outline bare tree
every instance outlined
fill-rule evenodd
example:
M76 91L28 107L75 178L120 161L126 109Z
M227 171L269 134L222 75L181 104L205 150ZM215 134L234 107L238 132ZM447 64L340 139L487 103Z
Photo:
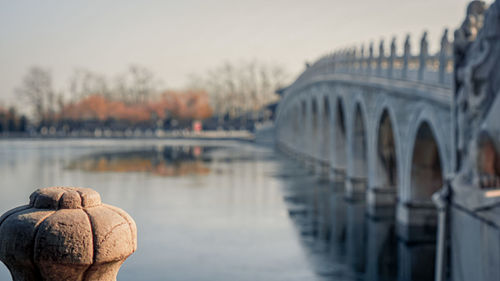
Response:
M69 81L69 91L73 99L81 99L93 94L98 94L108 98L112 97L111 96L111 91L108 85L107 79L104 75L98 74L85 69L76 69L72 75Z
M55 100L55 95L52 84L52 76L48 70L38 67L32 67L23 79L20 87L16 89L16 93L27 100L33 109L36 118L40 121L44 119L47 112L54 112Z
M191 80L190 85L196 85L196 88L204 88L210 95L212 104L216 115L221 115L228 114L233 117L241 114L245 112L253 112L257 111L267 104L276 101L278 98L275 91L287 82L288 76L284 68L278 65L268 64L261 63L257 61L249 61L251 62L226 63L208 72L204 78L199 76L191 76Z
M121 100L131 103L144 103L150 100L158 91L159 86L161 86L162 82L156 78L152 71L145 67L137 65L131 65L126 73L118 76L115 81L115 91L117 95L121 97Z

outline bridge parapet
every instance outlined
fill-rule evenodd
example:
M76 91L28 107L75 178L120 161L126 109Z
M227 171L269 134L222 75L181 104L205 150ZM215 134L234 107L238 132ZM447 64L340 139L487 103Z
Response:
M388 52L386 52L386 48L384 40L380 40L377 54L374 53L374 42L369 44L366 51L363 45L359 48L348 48L336 51L330 54L323 56L305 70L290 87L290 90L300 87L306 82L317 76L339 73L346 74L355 74L359 76L372 76L400 80L417 82L451 89L453 78L453 54L452 43L448 38L448 30L446 29L441 38L440 47L439 51L433 54L429 53L427 32L424 32L420 40L419 54L412 54L411 49L411 36L407 35L404 42L402 52L398 52L396 37L392 38Z

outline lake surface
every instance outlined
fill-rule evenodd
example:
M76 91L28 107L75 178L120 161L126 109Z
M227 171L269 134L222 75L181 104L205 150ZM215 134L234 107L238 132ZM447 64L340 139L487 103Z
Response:
M136 140L18 140L0 140L0 213L25 203L32 191L40 187L64 185L90 187L98 191L104 202L124 209L135 219L138 229L138 250L123 265L118 276L119 281L138 280L267 280L347 280L423 280L421 268L432 268L432 259L424 259L433 248L409 246L395 239L393 218L375 220L366 217L364 203L349 203L344 200L341 186L322 181L302 166L266 147L256 146L250 143L220 142ZM0 264L0 280L11 280L7 268Z

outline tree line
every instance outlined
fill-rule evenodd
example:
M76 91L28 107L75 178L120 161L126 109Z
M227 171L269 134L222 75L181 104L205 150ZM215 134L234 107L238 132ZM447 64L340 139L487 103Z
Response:
M85 69L77 69L71 74L66 90L55 90L52 74L47 68L35 66L29 69L14 92L31 110L30 121L24 116L18 116L15 109L0 111L0 131L25 131L29 122L34 131L49 127L55 130L74 130L100 128L120 129L133 128L160 128L189 127L193 120L205 121L235 118L249 112L259 112L265 105L277 101L275 90L283 86L288 77L284 69L280 66L254 61L250 62L227 63L201 74L192 75L187 86L181 90L165 89L164 83L148 68L137 65L131 65L125 71L111 79L101 74Z

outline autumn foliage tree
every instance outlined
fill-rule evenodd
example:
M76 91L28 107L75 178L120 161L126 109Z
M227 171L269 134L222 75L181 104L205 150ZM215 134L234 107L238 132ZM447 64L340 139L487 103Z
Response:
M186 120L202 120L212 116L212 110L208 100L208 95L202 91L189 91L167 91L163 93L158 97L147 102L131 103L106 97L100 94L95 94L87 96L78 101L69 103L64 106L60 113L59 118L63 120L97 120L101 121L110 120L123 120L135 124L155 119L159 119L174 118Z

